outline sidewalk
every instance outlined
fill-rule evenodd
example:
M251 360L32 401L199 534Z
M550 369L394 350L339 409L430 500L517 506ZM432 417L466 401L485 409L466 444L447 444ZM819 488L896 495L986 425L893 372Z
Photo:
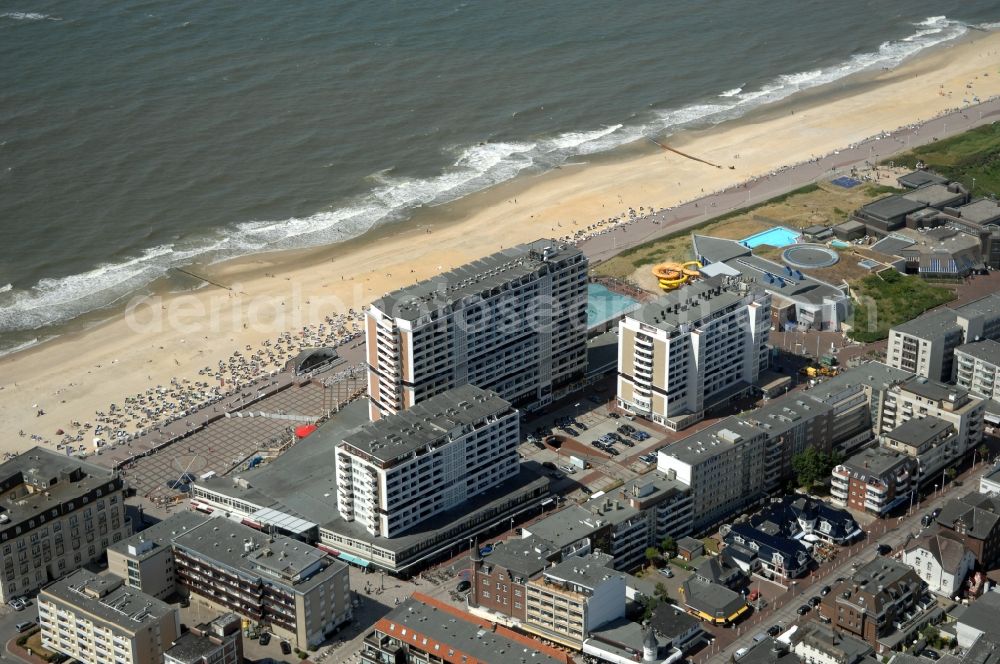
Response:
M36 655L30 654L21 646L17 644L17 636L6 642L5 647L6 652L16 660L30 664L47 664L46 660Z

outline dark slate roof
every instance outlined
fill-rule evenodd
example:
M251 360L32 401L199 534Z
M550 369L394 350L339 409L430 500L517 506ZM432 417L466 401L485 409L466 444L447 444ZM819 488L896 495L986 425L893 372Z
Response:
M987 592L970 604L958 620L959 623L967 625L984 632L991 633L995 631L997 626L1000 622L1000 593Z
M779 535L769 533L762 529L747 523L733 524L730 531L724 538L727 543L734 542L746 545L752 542L757 545L757 556L763 560L772 561L775 554L780 555L783 561L783 567L789 572L793 573L808 564L810 559L808 551L799 541Z
M995 528L1000 520L1000 498L993 497L977 492L971 492L960 498L951 500L945 505L937 519L937 523L948 529L954 529L956 522L960 521L964 523L968 535L976 539L986 539Z
M552 551L545 542L530 537L522 539L509 540L499 543L493 548L493 552L484 560L484 566L496 566L504 568L513 574L526 580L533 577L542 571L556 552Z
M796 664L802 662L800 658L789 650L787 646L782 645L770 636L753 645L739 660L740 664Z
M989 632L985 632L975 641L962 660L962 664L1000 664L1000 634L992 634Z
M845 539L858 530L858 524L849 511L836 508L826 502L803 496L787 496L781 502L773 503L760 513L786 525L789 529L783 532L793 535L797 533L801 521L812 522L812 530L821 532L835 540Z
M928 551L946 572L954 574L958 569L968 549L949 531L927 533L921 536L911 542L906 548L907 552L919 548Z
M725 262L737 257L751 255L751 250L737 241L723 238L719 238L696 234L692 234L692 244L695 255L700 261L703 257L708 263Z
M862 210L874 216L882 218L889 218L908 214L924 208L926 204L905 198L903 196L894 194L872 202L862 206Z
M946 184L950 181L946 178L931 172L923 170L917 170L899 177L896 181L903 187L914 189L930 184Z
M704 582L692 576L682 584L684 603L692 608L710 615L721 617L728 617L737 613L746 603L742 595L721 585Z
M678 607L673 605L660 603L655 609L650 619L650 624L656 632L666 640L672 641L700 624L698 620Z

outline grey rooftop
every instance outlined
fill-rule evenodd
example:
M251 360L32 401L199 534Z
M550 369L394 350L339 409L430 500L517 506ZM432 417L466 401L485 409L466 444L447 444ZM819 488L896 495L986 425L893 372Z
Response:
M675 442L660 450L660 454L678 459L683 462L694 465L731 450L734 446L745 440L761 435L763 430L738 417L730 416L700 431Z
M591 590L593 590L606 580L613 576L623 576L613 569L614 557L608 554L602 553L592 553L585 556L571 556L562 562L546 569L543 574L547 579L560 581Z
M881 476L893 469L906 457L901 454L879 447L874 448L868 448L857 453L841 464L855 474L867 476Z
M898 325L891 329L897 332L923 339L937 339L953 332L960 332L961 328L957 324L954 310L947 308L941 308L923 314L911 320Z
M693 283L684 288L673 291L644 306L640 309L627 315L627 317L653 327L670 332L685 324L693 324L726 308L740 303L748 292L748 286L730 278L720 276L716 276Z
M914 189L931 184L946 184L950 180L935 173L924 170L916 170L897 178L899 184L905 187Z
M921 418L914 418L906 421L885 434L886 437L904 444L918 448L930 441L945 430L954 431L954 427L949 423L936 417L923 417Z
M898 195L893 194L877 200L865 205L861 208L864 212L879 218L887 219L908 214L924 208L926 204Z
M813 399L824 402L832 400L839 394L866 386L876 389L885 389L891 385L911 378L914 374L895 368L879 362L870 361L844 371L833 377L822 381L808 391L807 395Z
M1000 202L984 198L980 198L957 208L961 219L974 223L981 224L991 222L996 222L1000 217Z
M949 385L920 376L916 376L900 384L900 389L933 401L943 402L952 401L957 405L961 404L968 398L968 391L960 387Z
M411 453L447 437L455 429L472 425L494 415L502 414L511 410L511 404L494 393L468 384L449 390L415 405L409 409L393 414L363 426L343 438L345 444L382 461L390 461Z
M1000 366L1000 342L993 340L982 341L969 343L959 346L955 349L956 353L962 353L991 365Z
M534 274L543 274L549 270L548 263L563 261L583 256L576 246L563 244L551 239L540 239L530 243L513 246L418 283L392 292L373 302L371 306L389 316L409 320L415 320L434 311L445 309L466 298L488 292L509 283Z
M903 197L911 201L934 207L942 206L950 203L958 199L964 198L964 194L950 191L945 184L936 183L923 186L916 189L903 195Z
M73 606L76 611L83 612L123 631L133 633L137 629L172 613L175 609L164 602L125 585L121 578L111 575L97 576L84 569L79 569L44 587L43 593Z

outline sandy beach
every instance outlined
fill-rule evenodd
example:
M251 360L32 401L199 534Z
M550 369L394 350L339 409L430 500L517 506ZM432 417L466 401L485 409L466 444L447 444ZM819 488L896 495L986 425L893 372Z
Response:
M217 284L186 293L132 301L127 311L102 324L0 359L0 419L8 427L0 451L19 452L37 443L18 431L56 440L56 429L72 429L71 421L93 421L95 412L155 385L176 379L206 380L197 373L237 350L253 349L289 330L293 334L331 314L357 310L381 294L505 247L544 236L558 237L627 211L674 206L790 164L814 158L882 132L929 119L976 96L983 99L1000 94L1000 33L980 33L932 50L894 70L863 74L860 79L816 92L750 118L670 138L670 145L724 168L715 168L662 150L627 159L600 158L591 164L563 168L541 176L526 177L440 208L422 211L411 223L325 249L260 255L194 270Z

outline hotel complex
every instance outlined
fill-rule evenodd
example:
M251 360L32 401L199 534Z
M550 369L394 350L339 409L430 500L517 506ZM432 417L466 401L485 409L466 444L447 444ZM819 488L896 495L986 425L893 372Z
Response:
M619 324L619 352L617 398L619 406L677 431L702 419L706 407L740 395L749 390L767 364L767 345L770 326L770 297L762 290L738 278L719 275L672 292L626 317Z
M33 591L86 564L99 560L109 545L131 535L131 524L124 513L125 484L118 473L80 460L35 447L0 466L0 571L3 575L0 585L0 600L5 601Z
M495 394L470 385L464 385L430 398L405 411L386 416L347 435L336 453L337 496L339 513L345 521L357 521L373 536L394 537L420 522L455 507L518 474L519 419L517 411Z
M578 248L545 239L507 249L385 296L373 302L366 314L366 336L371 420L403 410L446 390L469 383L495 392L518 407L530 410L551 402L561 389L583 378L586 366L587 259Z

